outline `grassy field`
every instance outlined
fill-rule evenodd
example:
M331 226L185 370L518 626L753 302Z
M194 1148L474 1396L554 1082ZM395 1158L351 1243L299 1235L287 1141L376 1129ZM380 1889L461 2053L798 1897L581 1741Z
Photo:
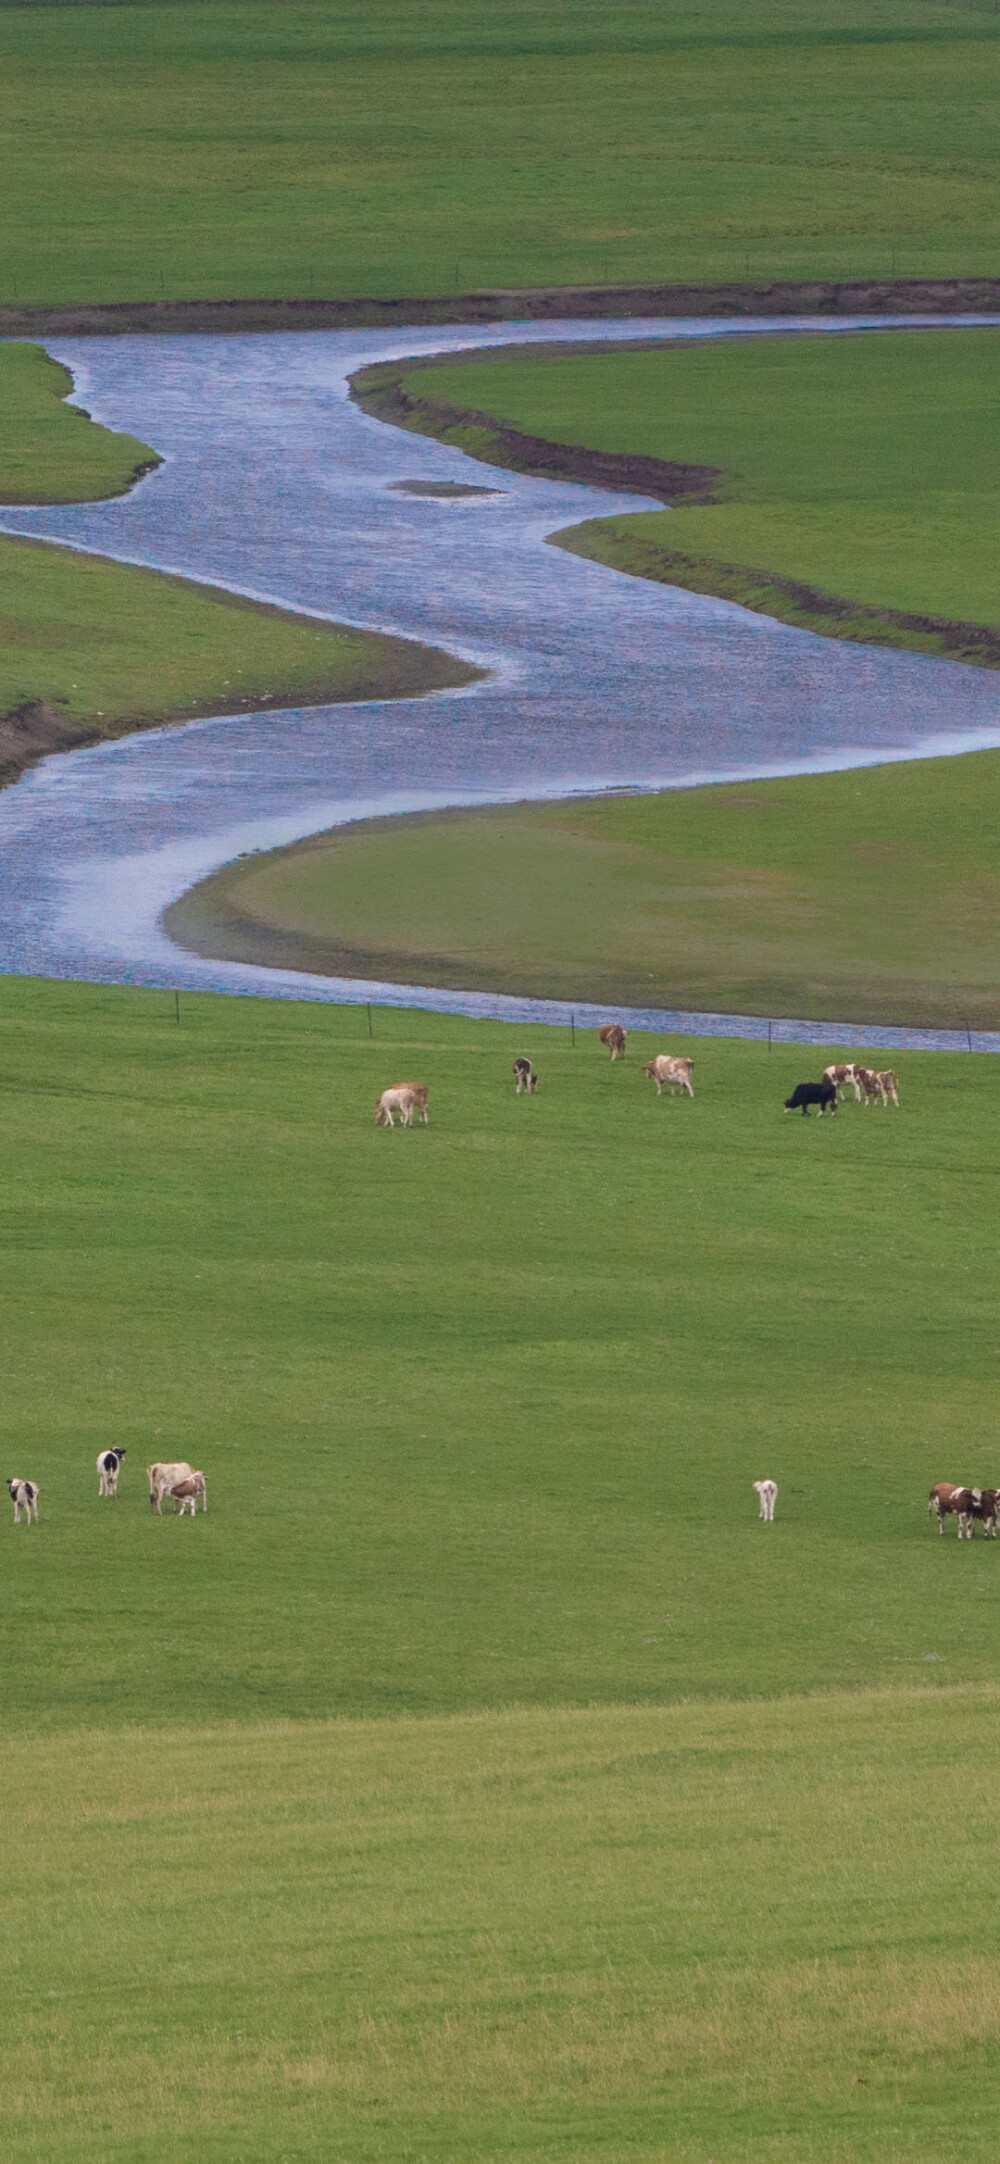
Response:
M0 781L13 779L35 755L72 745L84 732L111 738L150 725L211 714L366 698L403 696L473 680L479 672L435 649L261 605L210 587L42 543L0 537L3 637L0 646ZM87 501L124 492L138 473L159 462L156 453L136 439L104 429L65 402L73 378L35 345L0 345L0 504Z
M996 1079L987 1057L901 1057L901 1112L846 1107L835 1122L785 1118L781 1101L825 1053L697 1041L694 1103L659 1099L641 1075L642 1038L614 1068L591 1037L411 1014L355 1011L181 995L180 1027L168 994L4 980L0 989L0 1087L4 1147L0 1204L6 1472L40 1481L39 1532L2 1527L1 1641L7 1726L371 1715L822 1690L923 1679L992 1680L1000 1649L993 1549L934 1538L925 1509L932 1479L999 1480L995 1405ZM150 1518L142 1467L178 1456L208 1471L209 1511L196 1522ZM403 1074L429 1082L431 1126L387 1133L372 1124L378 1090ZM95 1454L113 1440L129 1450L118 1504L98 1507ZM780 1482L779 1523L764 1536L749 1483L768 1474ZM515 1099L509 1062L523 1048L542 1073L538 1099Z
M171 935L201 953L326 973L604 1003L952 1027L1000 1028L996 959L1000 911L1000 752L775 781L415 816L354 826L224 868L173 907Z
M4 133L6 230L0 300L87 301L167 296L439 294L492 285L995 272L995 61L998 25L989 0L824 0L805 17L792 0L680 0L666 12L658 0L510 0L423 0L420 6L229 5L21 6L0 9L0 124Z
M918 2164L972 2164L991 2153L997 2110L997 1976L989 1901L999 1777L996 1688L784 1701L767 1709L729 1703L373 1723L181 1726L167 1733L83 1734L4 1748L7 1847L24 1865L5 1872L0 1911L8 1951L2 1999L10 2047L0 2077L7 2157L15 2164L285 2163L289 2160L580 2160L580 2164L875 2164L904 2155Z
M135 478L160 463L157 453L137 439L94 424L80 407L66 403L73 391L72 373L35 344L13 342L0 347L0 500L7 505L60 503L107 498L125 494Z
M514 2159L749 2164L962 2164L985 2153L997 2112L996 1983L988 1889L995 1828L998 1552L935 1537L924 1504L933 1477L995 1479L995 1074L988 1059L908 1055L898 1115L845 1108L835 1123L784 1119L780 1099L816 1054L699 1041L695 1103L657 1099L639 1074L639 1039L613 1068L593 1039L401 1012L352 1010L187 996L168 994L6 979L0 983L0 1274L7 1470L40 1481L40 1526L0 1525L5 1814L12 1865L3 1879L4 2151L18 2164ZM142 1466L175 1453L208 1470L210 1509L195 1522L150 1518ZM376 1131L374 1095L400 1073L429 1081L431 1127ZM128 1446L118 1501L99 1503L93 1458L112 1439ZM509 1059L526 1048L542 1073L538 1098L514 1099ZM759 1526L749 1482L767 1472L781 1484L776 1525Z
M1000 416L994 391L1000 332L971 330L818 338L792 336L654 351L490 360L423 370L406 380L413 393L495 416L522 432L603 452L633 453L719 470L712 504L678 501L673 509L588 522L559 534L561 545L637 574L732 597L767 613L852 637L934 649L934 633L844 614L824 622L822 609L774 589L772 576L870 607L988 626L1000 624L994 565L1000 540Z

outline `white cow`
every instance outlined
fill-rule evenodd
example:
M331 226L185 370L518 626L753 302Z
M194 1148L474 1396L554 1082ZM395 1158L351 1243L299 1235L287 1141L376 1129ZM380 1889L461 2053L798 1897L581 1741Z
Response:
M162 1516L162 1497L172 1490L176 1483L191 1477L193 1470L186 1460L173 1463L154 1463L147 1468L151 1507L157 1514Z
M777 1484L772 1480L754 1481L753 1486L758 1495L760 1506L759 1514L761 1521L770 1522L774 1519L775 1505L778 1491Z
M663 1085L669 1086L671 1097L677 1087L693 1098L692 1078L694 1062L693 1058L660 1054L644 1065L643 1074L655 1081L658 1095L662 1094Z

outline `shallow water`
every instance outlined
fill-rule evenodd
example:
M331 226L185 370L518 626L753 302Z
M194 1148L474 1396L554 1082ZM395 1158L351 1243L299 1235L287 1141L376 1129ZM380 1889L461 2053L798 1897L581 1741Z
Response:
M455 450L385 426L348 403L345 378L365 362L398 354L515 342L734 335L734 324L701 320L471 327L233 337L51 339L48 347L74 371L76 397L100 420L143 436L167 461L121 502L0 513L0 526L215 582L290 607L427 640L494 669L487 683L425 699L205 720L50 759L0 796L0 970L316 998L367 999L499 1013L509 1004L207 962L178 950L159 929L159 912L186 887L242 851L272 846L348 819L432 806L785 773L1000 744L1000 675L926 658L826 641L714 600L643 582L545 546L547 533L585 517L650 507L646 499L491 471ZM495 485L497 494L444 497L399 490L399 481ZM930 1040L928 1033L868 1033L869 1044ZM869 318L816 324L831 335L878 323ZM782 319L753 326L762 335L804 326ZM700 1017L700 1027L739 1028L738 1018ZM650 1013L649 1027L696 1026L681 1020Z

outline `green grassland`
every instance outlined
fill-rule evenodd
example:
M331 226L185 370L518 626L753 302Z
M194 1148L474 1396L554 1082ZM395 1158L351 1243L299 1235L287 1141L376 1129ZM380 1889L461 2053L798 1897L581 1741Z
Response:
M844 636L932 650L943 645L930 626L878 623L866 607L991 627L1000 623L994 566L1000 541L1000 413L995 388L1000 332L985 330L752 339L694 347L486 361L424 369L404 380L412 393L494 416L526 434L602 452L634 453L718 470L711 503L677 501L672 509L587 522L558 534L560 545L643 576L728 596L767 613ZM822 605L824 595L861 605L832 616ZM982 652L962 656L1000 661L996 640ZM783 578L801 589L789 597L772 582Z
M2 1532L2 1666L7 1723L29 1727L474 1710L492 1706L751 1696L910 1681L933 1653L939 1682L992 1680L1000 1648L994 1550L934 1538L925 1509L932 1479L1000 1480L995 1402L996 1080L987 1057L908 1055L898 1114L846 1106L835 1122L785 1118L781 1101L827 1054L698 1040L695 1102L659 1098L641 1075L642 1037L614 1067L589 1036L397 1012L338 1009L188 996L162 994L5 980L0 1001L5 1467L41 1483L42 1526ZM150 1516L142 1467L178 1456L208 1471L209 1511L195 1523ZM374 1099L388 1082L414 1075L430 1084L430 1127L376 1130ZM99 1509L94 1458L112 1440L128 1447L120 1499ZM781 1483L780 1522L764 1537L749 1484L768 1473ZM537 1099L516 1099L509 1064L526 1049L543 1078Z
M282 5L21 6L0 9L0 124L4 134L6 234L0 300L55 302L186 296L447 294L467 288L655 280L995 273L996 18L990 0L824 0L805 15L791 0L679 0L667 10L655 0L421 0L419 7L346 0L335 9L288 0Z
M12 779L34 758L93 736L114 737L135 729L194 716L377 697L404 696L473 680L480 672L436 649L262 605L211 587L44 543L0 537L0 781ZM35 345L0 345L0 503L77 501L117 495L159 459L139 440L97 426L80 410L64 403L73 378Z
M83 408L66 403L74 388L71 372L35 344L13 342L0 346L0 498L6 505L60 503L107 498L125 494L134 480L160 463L157 453L136 438L93 424Z
M996 951L1000 926L1000 752L989 752L818 776L407 817L353 826L226 867L175 904L168 918L171 935L197 952L325 973L628 1005L986 1029L1000 1028Z
M990 1903L997 1769L998 1551L935 1536L924 1503L932 1478L995 1479L995 1073L986 1058L907 1055L898 1115L845 1107L835 1123L784 1119L780 1100L816 1053L698 1041L695 1102L658 1100L639 1073L640 1038L613 1067L593 1038L391 1010L365 1011L181 995L120 989L6 979L0 984L0 1268L7 1471L40 1481L40 1526L0 1525L0 1660L8 1869L3 1878L5 2152L18 2164L477 2158L875 2164L888 2152L938 2164L981 2157L995 2123L997 2002ZM207 1469L209 1511L194 1521L150 1517L142 1467L176 1453ZM374 1096L400 1074L429 1082L431 1126L376 1131ZM94 1456L113 1439L128 1447L118 1500L99 1502ZM768 1472L781 1483L777 1523L760 1526L750 1482ZM538 1097L515 1099L509 1060L524 1048L541 1071Z
M998 1765L996 1687L745 1705L638 1707L391 1722L199 1726L8 1743L3 1776L9 1866L0 1894L5 1960L4 2149L13 2164L287 2164L287 2159L455 2164L461 2158L620 2164L873 2164L904 2155L919 2164L976 2164L992 2150L996 2120L998 1991L991 1907Z

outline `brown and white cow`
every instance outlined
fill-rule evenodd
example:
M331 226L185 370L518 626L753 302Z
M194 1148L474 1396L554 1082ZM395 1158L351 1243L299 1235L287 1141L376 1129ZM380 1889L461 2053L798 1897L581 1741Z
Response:
M694 1061L691 1057L678 1057L662 1054L656 1056L644 1065L643 1072L645 1076L655 1081L658 1095L662 1094L663 1085L669 1086L671 1096L679 1088L693 1098L692 1078Z
M179 1505L179 1515L183 1516L188 1510L193 1518L197 1514L197 1505L200 1497L203 1509L207 1511L207 1483L205 1473L196 1470L186 1479L175 1484L170 1491L171 1496Z
M617 1023L602 1025L598 1031L599 1042L608 1049L612 1061L624 1057L627 1033L623 1026Z
M879 1084L882 1104L887 1107L890 1097L898 1110L899 1103L898 1078L893 1070L878 1071L876 1078Z
M978 1513L984 1491L940 1481L932 1486L928 1500L928 1511L937 1513L939 1534L944 1535L944 1520L947 1515L955 1515L959 1541L964 1537L972 1539L974 1518Z
M856 1103L861 1101L861 1089L858 1078L858 1071L854 1063L829 1065L824 1071L822 1079L833 1084L839 1096L846 1093L848 1088L853 1089Z
M38 1518L38 1504L39 1488L32 1480L16 1477L8 1480L8 1488L13 1504L13 1517L15 1525L19 1524L21 1509L25 1511L27 1523L32 1523L32 1513L37 1524Z
M998 1515L1000 1515L1000 1491L991 1487L980 1490L974 1489L968 1492L970 1499L966 1512L967 1538L973 1538L975 1522L982 1522L985 1538L997 1538Z
M865 1105L884 1103L881 1081L877 1072L858 1064L855 1068L856 1078L861 1087Z
M427 1106L428 1086L421 1083L405 1082L390 1086L384 1090L377 1104L374 1124L392 1127L394 1123L393 1114L398 1115L401 1126L408 1127L412 1125L415 1113L419 1113L425 1125L429 1123Z

